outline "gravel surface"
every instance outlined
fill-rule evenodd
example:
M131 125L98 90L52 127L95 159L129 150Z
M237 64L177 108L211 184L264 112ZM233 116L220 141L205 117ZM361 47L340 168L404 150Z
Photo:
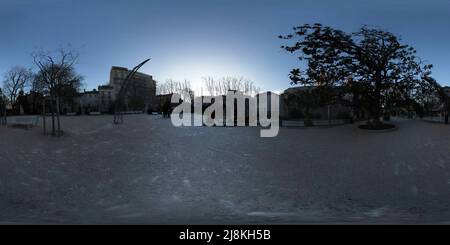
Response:
M276 138L259 138L259 128L239 127L194 127L174 128L168 119L147 115L128 115L123 125L112 125L112 116L94 116L62 117L62 123L65 133L63 137L42 136L42 128L25 129L0 127L0 223L69 224L227 224L362 223L444 223L450 221L450 125L396 119L392 122L400 129L391 132L377 133L361 130L355 125L318 128L282 128Z

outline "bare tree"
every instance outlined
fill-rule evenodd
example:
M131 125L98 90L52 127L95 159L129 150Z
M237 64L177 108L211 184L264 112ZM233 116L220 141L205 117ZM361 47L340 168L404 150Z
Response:
M180 92L180 88L182 87L182 82L171 79L168 79L163 83L158 84L157 93L160 94L171 94Z
M246 95L253 95L259 93L260 90L259 87L255 86L253 82L243 77L236 77L228 76L217 79L211 76L207 76L202 78L207 91L208 91L209 95L213 96L224 95L230 90L237 91L241 92Z
M181 99L185 102L191 103L194 98L194 91L192 90L190 81L186 79L182 81L177 81L172 79L168 79L163 83L157 83L157 95L166 95L179 94L181 95ZM169 113L171 106L170 100L162 99L164 100L160 100L159 109L163 113L164 118Z
M171 94L176 93L188 95L189 96L184 96L182 99L185 101L191 101L194 95L194 91L192 89L191 84L189 80L185 79L182 81L178 81L171 79L167 79L164 83L158 84L157 89L157 93L161 95L164 94Z
M181 83L180 81L178 90L183 94L184 98L182 98L183 100L187 102L191 102L193 99L195 95L195 94L191 86L191 84L189 80L185 79Z
M206 88L206 90L209 94L211 96L215 96L216 94L216 81L213 77L209 76L205 77L202 78L202 79Z
M56 104L56 116L54 111L52 108L52 134L55 135L55 115L57 122L57 131L59 136L61 134L60 115L60 100L64 89L68 87L68 86L73 88L81 86L82 77L75 72L74 67L78 60L78 53L72 50L66 50L62 48L55 52L45 52L43 51L32 54L33 60L39 71L36 77L37 86L47 92L50 97L53 105L53 100Z
M3 86L5 94L8 98L13 110L16 111L16 101L20 91L22 91L30 85L33 76L31 70L20 66L15 66L8 71L4 76Z

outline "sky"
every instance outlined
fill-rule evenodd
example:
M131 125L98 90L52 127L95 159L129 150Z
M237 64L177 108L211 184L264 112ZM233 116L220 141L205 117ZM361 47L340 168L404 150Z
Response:
M363 25L385 29L401 37L404 43L416 47L419 57L434 65L433 75L442 85L450 85L450 0L340 0L208 0L38 0L0 0L0 76L16 64L33 68L31 53L38 50L55 50L61 47L76 49L81 54L76 69L84 78L85 88L90 90L108 82L111 65L131 68L147 58L153 59L139 70L152 75L156 81L163 82L168 79L189 79L194 90L200 91L202 76L242 76L251 80L263 90L282 91L291 86L288 74L292 68L299 66L299 62L294 55L287 53L279 47L287 42L277 39L277 35L290 33L293 26L317 22L349 32L355 31Z

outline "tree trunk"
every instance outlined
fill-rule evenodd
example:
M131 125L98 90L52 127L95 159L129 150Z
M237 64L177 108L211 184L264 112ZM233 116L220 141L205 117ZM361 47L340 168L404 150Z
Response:
M372 124L376 126L381 125L382 123L380 119L381 115L381 108L377 107L378 108L374 108L374 111L372 117Z
M43 105L42 111L43 121L43 130L45 136L46 133L46 124L45 109L45 100L44 98L42 103Z
M61 136L60 118L60 98L58 94L56 97L56 109L57 125L57 136Z
M54 103L54 96L52 96L51 107L52 123L52 135L54 136L56 135L55 126L55 118Z
M331 105L327 105L327 113L328 121L328 125L331 125Z
M449 124L449 118L450 110L450 106L448 102L447 101L445 108L446 106L445 111L445 117L444 121L445 119L445 124ZM449 98L448 100L450 100Z
M374 97L374 101L372 106L372 110L371 114L372 118L372 124L376 126L381 125L381 123L380 118L382 113L381 104L381 73L379 72L377 72L375 86Z
M304 126L313 126L313 122L311 118L310 111L310 107L308 106L306 106L305 111Z
M16 113L15 107L16 108L15 102L13 102L14 100L14 98L11 94L10 97L11 109L14 116Z

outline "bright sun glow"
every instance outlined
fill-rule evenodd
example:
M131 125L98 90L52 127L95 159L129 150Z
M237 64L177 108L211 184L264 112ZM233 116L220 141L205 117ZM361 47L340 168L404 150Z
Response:
M225 76L242 77L240 76L251 79L248 69L245 71L245 67L240 66L239 61L234 61L225 57L222 58L202 57L197 58L193 58L187 59L179 58L171 61L171 63L164 66L161 73L158 77L164 79L182 80L186 79L190 81L192 88L196 94L201 95L202 93L202 86L204 88L203 77L211 76L216 78L220 78ZM158 82L165 82L163 80Z

